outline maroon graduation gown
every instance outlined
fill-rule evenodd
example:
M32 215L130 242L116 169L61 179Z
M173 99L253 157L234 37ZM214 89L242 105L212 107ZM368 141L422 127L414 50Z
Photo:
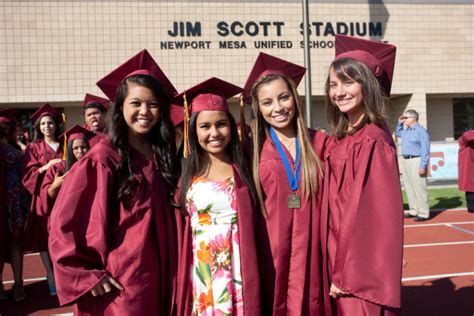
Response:
M95 131L96 136L95 136L88 140L90 147L92 147L101 141L101 139L108 139L107 128L105 128L100 131ZM92 131L87 124L84 124L83 127L88 130Z
M106 140L102 140L72 167L62 186L52 211L49 249L54 267L58 297L62 305L76 301L75 314L86 315L170 315L174 299L177 263L176 225L169 204L169 192L155 162L145 158L141 153L132 149L130 165L133 173L139 181L138 188L131 202L132 206L127 210L117 199L116 169L120 159L119 155ZM115 290L102 296L94 297L89 292L108 274L123 285L124 291Z
M323 315L323 305L321 271L321 258L319 234L319 226L322 185L322 178L318 176L318 191L315 198L301 199L301 209L288 209L287 197L292 193L282 161L274 145L267 139L263 145L259 167L260 182L264 193L267 216L260 216L258 228L259 250L259 259L261 267L262 305L263 315ZM323 157L327 139L326 134L309 130L312 143L316 153L319 157ZM292 161L290 153L284 148L287 158ZM297 193L301 195L299 186ZM293 164L290 165L294 173Z
M39 212L44 216L50 216L55 200L55 198L53 199L48 196L48 190L51 185L54 181L55 177L59 175L59 176L63 175L66 167L66 161L61 161L61 163L56 164L50 167L45 173L44 179L43 179L40 191L40 197L39 199L40 203ZM49 225L49 220L48 223Z
M403 239L403 207L396 150L394 143L387 128L382 129L374 124L368 124L354 134L346 137L339 141L333 141L327 150L325 169L325 182L321 223L321 236L323 251L323 266L326 315L331 315L331 306L333 315L391 315L399 313L400 304ZM340 290L351 293L353 297L333 299L328 297L331 282Z
M458 186L460 191L470 192L474 192L474 130L470 130L463 133L459 140L458 165Z
M249 190L245 183L242 181L236 169L234 167L234 176L236 200L238 218L242 276L242 291L244 306L244 315L253 315L257 316L262 315L260 308L260 282L258 266L256 242L255 234L257 217L256 209ZM181 220L177 219L178 225L178 231L182 231L183 235L179 245L180 260L178 274L177 316L191 315L192 309L192 281L190 276L192 257L192 236L191 225L189 216L183 216L177 211L178 216Z
M3 262L6 258L7 253L7 249L9 248L7 240L7 227L8 223L6 221L6 217L7 208L6 210L7 190L7 176L5 168L6 166L5 162L6 158L6 153L4 149L4 146L0 145L0 161L3 161L0 164L0 261Z
M24 250L27 252L47 251L48 247L47 243L48 241L47 225L48 219L41 216L40 193L41 186L45 173L39 174L38 169L53 159L62 158L63 154L63 147L61 141L56 152L43 140L37 140L27 145L25 152L25 166L23 170L23 174L22 183L31 195L31 206L25 228L24 243Z

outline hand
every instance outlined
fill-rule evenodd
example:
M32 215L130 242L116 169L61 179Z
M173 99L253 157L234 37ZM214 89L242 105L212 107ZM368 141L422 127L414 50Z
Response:
M107 276L91 290L91 294L95 297L96 296L100 296L105 294L111 292L114 287L122 292L124 289L120 283L109 276Z
M63 160L62 159L58 158L50 160L46 165L45 165L40 168L39 167L39 172L42 173L43 173L49 169L49 167L50 167L55 164L59 163Z
M426 169L424 168L419 168L419 171L418 172L420 176L421 176L425 175Z
M402 123L406 120L407 117L403 115L399 117L399 122Z
M49 187L47 192L49 197L54 199L57 195L61 186L64 181L64 177L69 173L67 172L61 176L56 176L54 180L50 186Z
M330 293L329 295L334 298L337 299L337 298L350 296L350 293L346 292L343 291L339 289L332 283L331 284L330 289Z

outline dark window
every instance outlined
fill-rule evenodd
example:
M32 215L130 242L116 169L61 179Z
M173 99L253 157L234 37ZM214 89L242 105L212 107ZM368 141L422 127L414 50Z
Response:
M461 99L453 99L453 103L454 135L455 139L458 139L465 130L474 129L474 98L463 98Z

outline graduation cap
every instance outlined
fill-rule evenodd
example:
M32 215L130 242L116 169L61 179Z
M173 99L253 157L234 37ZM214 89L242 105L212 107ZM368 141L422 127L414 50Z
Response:
M87 93L86 93L82 106L83 110L85 110L89 105L94 104L99 104L104 107L105 111L107 111L110 105L110 100L97 96Z
M226 100L242 91L242 88L218 78L212 77L177 95L176 100L184 105L184 147L183 156L186 158L189 154L188 132L189 124L189 114L205 111L229 111L229 106Z
M171 99L177 92L175 88L147 50L144 49L121 65L116 68L96 83L97 85L111 101L115 101L117 90L123 80L134 75L145 75L155 77L161 84L164 91L168 94Z
M65 146L67 143L68 143L73 141L77 139L82 139L87 141L87 142L94 137L96 137L96 134L91 131L88 130L83 127L78 125L74 125L61 135L60 138L63 137ZM63 161L64 160L65 160L67 156L67 146L64 147Z
M271 55L261 52L258 56L256 61L248 77L243 89L243 94L245 103L251 104L251 90L256 81L261 78L267 76L271 74L278 74L285 75L293 80L296 86L298 86L302 79L306 71L306 68Z
M389 98L393 76L396 51L396 47L392 45L380 42L342 35L336 35L335 46L336 60L344 58L351 58L359 61L365 64L370 69L377 79L379 81L383 94Z
M12 122L12 123L17 121L15 117L14 118L14 114L13 110L7 109L0 109L0 123L8 123Z
M176 104L171 104L170 107L170 118L172 122L174 127L176 127L184 121L184 110L182 106L174 105Z
M60 111L53 107L47 103L46 103L40 107L37 111L30 115L30 121L35 122L40 118L44 116L49 116L53 117L55 121L61 121L62 116Z

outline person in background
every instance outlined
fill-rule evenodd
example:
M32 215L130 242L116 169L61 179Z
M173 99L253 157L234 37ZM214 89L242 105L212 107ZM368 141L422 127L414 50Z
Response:
M322 163L319 157L323 157L327 139L326 135L307 128L300 99L297 92L297 86L304 75L306 68L264 53L260 53L249 75L243 91L245 101L252 104L252 139L253 145L252 162L253 176L261 209L258 226L259 260L262 294L262 315L323 315L323 302L321 278L321 256L319 238L319 225L322 184Z
M474 130L468 130L463 133L459 139L458 164L458 186L460 191L464 191L465 193L468 212L474 213Z
M17 302L24 300L26 296L23 286L23 252L22 247L23 235L23 231L29 207L29 200L28 193L24 188L21 182L21 178L24 155L16 143L16 129L17 121L10 110L0 110L0 201L1 199L0 208L0 301L8 299L3 287L2 277L1 278L5 261L9 257L14 277L13 292L13 299Z
M50 295L56 295L55 283L53 269L50 257L48 253L48 242L47 217L41 216L40 193L41 185L47 170L54 165L61 162L64 150L63 145L59 136L61 133L60 125L61 119L61 113L56 109L46 103L30 116L33 123L34 121L35 140L27 145L25 152L25 159L23 172L22 183L31 195L31 206L25 229L24 248L26 252L39 252L47 273L47 279Z
M66 159L48 169L43 180L40 193L41 213L45 216L50 216L55 201L65 177L74 164L83 157L90 148L89 140L97 136L92 132L78 125L75 125L66 131L63 136L67 139Z
M177 252L177 230L174 213L170 206L178 177L175 153L175 136L169 113L171 96L175 89L148 52L144 49L96 83L114 104L108 138L100 141L82 158L77 161L64 180L51 213L51 223L49 247L55 268L59 301L62 305L74 303L74 314L79 315L173 315L176 290Z
M180 260L178 292L178 315L261 315L260 306L260 288L255 231L257 216L252 178L241 147L235 121L230 112L226 99L240 92L241 88L217 78L211 78L187 90L176 98L189 100L190 107L189 132L185 137L185 147L189 149L183 159L180 196L185 228Z
M323 257L323 273L326 315L400 315L403 238L403 205L399 177L396 148L384 117L384 106L390 92L394 66L396 48L391 45L337 34L335 43L336 57L330 66L325 86L325 91L328 104L327 115L333 133L326 152L324 193L321 220L321 234Z
M85 125L84 127L91 131L95 133L102 134L107 134L107 127L105 119L106 114L108 109L110 105L110 100L103 98L90 94L86 94L82 105L84 117Z
M401 159L401 168L404 187L408 198L409 210L405 217L414 217L416 221L424 221L430 218L429 202L427 184L428 166L430 154L430 138L427 130L418 123L419 115L417 111L409 109L399 119L396 129L396 136L402 138L401 147L401 151L403 159Z

